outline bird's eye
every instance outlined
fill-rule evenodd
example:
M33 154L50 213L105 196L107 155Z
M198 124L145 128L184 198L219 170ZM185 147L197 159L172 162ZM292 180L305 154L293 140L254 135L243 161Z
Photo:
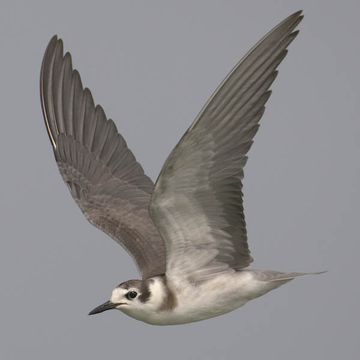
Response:
M137 292L135 291L130 291L126 294L126 298L129 300L133 300L132 299L136 298L137 294Z

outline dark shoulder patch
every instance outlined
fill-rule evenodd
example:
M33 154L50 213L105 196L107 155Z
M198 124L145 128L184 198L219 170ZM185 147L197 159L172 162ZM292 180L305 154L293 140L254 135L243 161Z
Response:
M173 293L172 289L168 286L166 276L163 276L162 279L163 282L167 293L163 303L160 308L159 310L165 311L169 311L173 309L177 306L177 299L174 292Z
M151 279L147 279L149 280L142 281L141 287L140 290L141 293L139 297L139 300L144 303L148 301L150 297L151 293L149 287L150 283L154 280Z

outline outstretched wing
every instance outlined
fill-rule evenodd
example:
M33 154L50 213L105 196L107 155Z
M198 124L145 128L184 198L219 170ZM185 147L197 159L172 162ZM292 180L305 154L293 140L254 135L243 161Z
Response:
M242 187L243 169L247 160L247 155L259 126L259 121L264 113L265 105L271 94L269 89L277 74L276 69L287 53L287 48L299 31L293 31L302 19L301 12L297 12L286 19L267 34L235 67L215 92L167 159L156 183L150 206L151 215L166 243L167 253L167 275L183 277L199 280L231 268L244 268L252 262L248 245L242 198Z
M109 235L126 249L134 258L144 278L163 273L165 269L165 253L164 244L148 213L148 207L154 183L148 178L128 147L123 137L119 134L113 121L107 118L101 106L95 104L88 88L83 89L79 73L73 70L70 53L63 54L63 43L54 36L47 47L42 64L40 84L42 108L47 129L54 151L59 170L73 197L89 221Z

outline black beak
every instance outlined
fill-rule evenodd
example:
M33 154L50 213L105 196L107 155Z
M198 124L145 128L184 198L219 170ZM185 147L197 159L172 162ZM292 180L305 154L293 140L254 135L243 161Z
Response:
M119 304L114 303L110 301L108 301L90 311L88 315L92 315L96 314L109 310L116 308Z

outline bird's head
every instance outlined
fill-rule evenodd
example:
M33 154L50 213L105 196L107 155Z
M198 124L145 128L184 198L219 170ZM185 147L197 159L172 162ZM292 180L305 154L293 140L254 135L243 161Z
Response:
M145 280L130 280L122 283L113 289L110 300L92 310L89 314L90 315L98 314L107 310L116 309L120 310L131 316L136 318L141 317L147 313L150 313L159 309L164 301L165 291L163 281L159 278L152 278Z

